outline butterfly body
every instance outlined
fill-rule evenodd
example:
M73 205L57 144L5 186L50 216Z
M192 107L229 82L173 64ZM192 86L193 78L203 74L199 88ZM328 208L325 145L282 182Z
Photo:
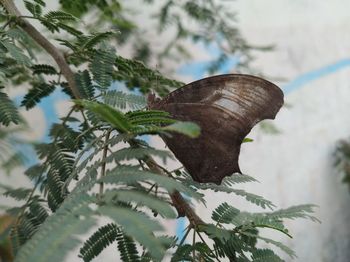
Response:
M283 104L283 92L275 85L263 79L254 76L235 74L228 74L211 77L196 81L176 90L161 100L150 99L148 107L152 109L157 109L169 112L173 118L184 121L190 121L198 124L201 128L201 133L198 138L192 139L180 134L174 134L170 137L163 137L166 144L184 166L195 181L200 182L212 182L220 184L223 178L237 172L241 173L238 162L241 143L245 137L256 123L264 119L273 119Z

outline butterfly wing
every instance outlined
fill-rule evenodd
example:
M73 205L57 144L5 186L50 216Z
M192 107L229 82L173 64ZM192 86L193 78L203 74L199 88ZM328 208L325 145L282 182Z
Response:
M273 119L283 104L283 93L277 86L263 79L246 75L231 74L206 78L187 85L171 93L163 99L150 105L150 108L163 110L168 112L176 119L195 122L201 127L201 135L194 140L178 134L174 134L170 137L163 138L171 150L188 171L194 180L200 182L212 182L220 184L224 177L240 171L238 161L241 143L245 137L256 123L264 119Z

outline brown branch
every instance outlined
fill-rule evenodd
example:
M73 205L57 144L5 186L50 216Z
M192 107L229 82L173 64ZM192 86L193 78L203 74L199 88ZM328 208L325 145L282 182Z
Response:
M32 25L25 19L23 17L20 12L17 8L12 0L0 0L0 2L4 7L10 15L15 16L18 22L18 25L38 44L48 53L50 54L57 64L68 83L69 87L73 94L75 98L79 99L81 96L78 89L76 85L75 78L74 74L69 66L62 53L49 41Z
M170 195L172 202L178 213L178 217L182 217L186 216L190 222L191 226L193 227L197 227L198 225L202 225L206 224L195 212L193 209L179 192L175 190L175 191L170 193ZM155 172L161 175L166 176L168 176L167 175L150 156L145 162L150 169Z

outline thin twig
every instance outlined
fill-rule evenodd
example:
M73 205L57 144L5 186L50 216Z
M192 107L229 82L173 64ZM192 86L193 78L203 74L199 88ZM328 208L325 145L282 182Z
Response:
M193 227L189 226L188 227L185 234L184 235L180 242L178 246L181 246L183 244L189 233L192 228Z
M106 135L104 148L103 151L102 160L101 173L100 178L103 178L105 176L106 166L106 160L108 148L108 142L110 134L112 131L112 129L108 131ZM104 189L104 183L102 182L100 182L99 191L99 196L101 199Z
M176 209L177 209L178 215L180 217L186 216L189 220L191 225L195 227L196 226L200 225L205 224L201 218L197 215L193 209L188 203L182 196L179 192L175 190L176 191L170 192L169 192L171 199ZM151 157L149 155L145 161L146 165L153 171L161 175L165 176L169 175L162 169L161 169L154 159Z
M195 237L196 235L196 231L194 227L193 232L192 246L193 250L192 251L193 260L195 261L195 249L193 247L194 246L196 242L194 241L196 241Z
M209 249L212 254L216 259L216 260L220 262L219 258L217 256L209 246L201 235L197 230L196 233L197 233L199 237L202 241Z

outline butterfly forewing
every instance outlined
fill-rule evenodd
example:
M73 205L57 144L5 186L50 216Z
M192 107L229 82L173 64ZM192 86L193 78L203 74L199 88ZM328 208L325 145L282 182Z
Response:
M163 138L166 143L175 155L188 171L194 180L200 182L212 182L220 184L224 177L240 171L238 163L239 154L242 141L256 123L264 119L273 119L283 104L283 93L277 86L263 79L257 77L246 75L230 74L210 77L191 83L171 93L162 100L149 104L149 108L163 110L169 112L174 119L196 122L201 128L201 135L195 139L191 139L182 135L174 134L170 137Z

